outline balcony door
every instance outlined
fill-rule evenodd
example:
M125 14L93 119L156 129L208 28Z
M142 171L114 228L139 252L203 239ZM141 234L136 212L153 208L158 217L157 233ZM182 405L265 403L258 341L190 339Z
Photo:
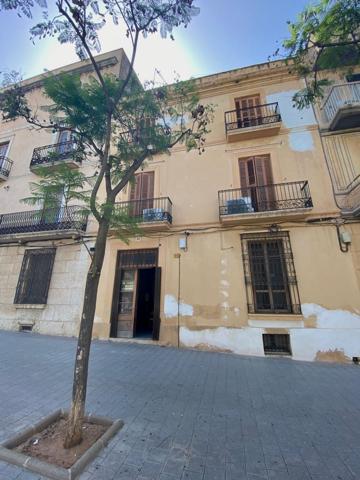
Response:
M72 132L68 130L64 130L59 133L58 142L56 150L57 154L61 155L65 155L71 152L73 148L73 146L71 142L72 138Z
M154 172L152 171L150 172L142 172L135 175L135 180L131 187L130 194L130 215L136 217L142 217L145 210L153 208L154 188Z
M254 126L261 124L261 108L260 95L253 95L239 98L235 100L235 104L237 115L238 128L244 128Z
M0 171L4 165L4 162L6 166L6 157L9 145L9 142L5 142L0 144Z
M256 156L239 159L239 166L241 190L241 197L243 197L246 205L251 205L252 211L261 211L274 210L275 195L274 191L270 157L269 155L265 155L261 156Z

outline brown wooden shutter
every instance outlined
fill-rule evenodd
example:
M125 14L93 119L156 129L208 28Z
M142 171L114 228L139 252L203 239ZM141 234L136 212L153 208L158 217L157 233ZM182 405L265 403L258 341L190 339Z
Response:
M154 172L143 172L135 175L135 181L131 188L130 195L130 200L139 200L153 198L154 194Z

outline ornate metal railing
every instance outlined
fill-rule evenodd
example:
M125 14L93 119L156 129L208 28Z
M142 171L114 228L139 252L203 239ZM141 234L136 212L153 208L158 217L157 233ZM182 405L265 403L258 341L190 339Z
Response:
M53 208L47 209L18 212L0 215L0 235L5 235L21 233L68 230L76 230L85 231L87 224L87 214L82 207L76 206L70 206L68 207Z
M167 222L172 223L172 203L169 197L162 197L158 198L153 198L120 202L116 203L116 207L118 212L133 219L136 223Z
M243 108L225 112L225 128L226 132L238 129L266 125L282 121L281 118L278 102L265 104L247 108Z
M77 143L73 140L68 141L59 143L36 148L34 149L30 164L31 167L36 166L50 164L56 161L61 161L66 159L73 158L77 162L81 163L81 159L78 154L79 150Z
M299 181L285 183L260 186L252 186L245 188L218 191L219 201L219 212L220 216L239 214L247 214L256 212L260 212L306 208L311 208L313 205L311 196L309 186L307 181Z
M357 103L360 104L360 82L351 82L332 86L321 108L323 112L324 120L325 122L330 123L334 118L339 108L340 108Z
M13 163L8 157L4 156L0 156L0 174L4 176L4 177L8 177L10 173L11 168Z

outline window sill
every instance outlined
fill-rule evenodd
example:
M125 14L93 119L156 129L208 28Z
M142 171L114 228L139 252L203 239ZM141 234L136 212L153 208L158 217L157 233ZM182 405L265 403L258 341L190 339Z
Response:
M44 304L14 304L16 310L17 309L40 309L38 310L44 309L48 305Z

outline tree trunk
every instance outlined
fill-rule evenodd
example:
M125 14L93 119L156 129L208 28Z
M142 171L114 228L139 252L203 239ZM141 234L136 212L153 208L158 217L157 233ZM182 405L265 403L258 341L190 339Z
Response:
M105 253L107 235L109 228L109 222L103 220L99 225L95 246L95 252L87 276L81 320L74 368L73 387L71 409L69 415L66 435L64 443L64 448L70 448L79 444L82 440L82 429L85 406L89 358L95 312L98 287L99 281Z

